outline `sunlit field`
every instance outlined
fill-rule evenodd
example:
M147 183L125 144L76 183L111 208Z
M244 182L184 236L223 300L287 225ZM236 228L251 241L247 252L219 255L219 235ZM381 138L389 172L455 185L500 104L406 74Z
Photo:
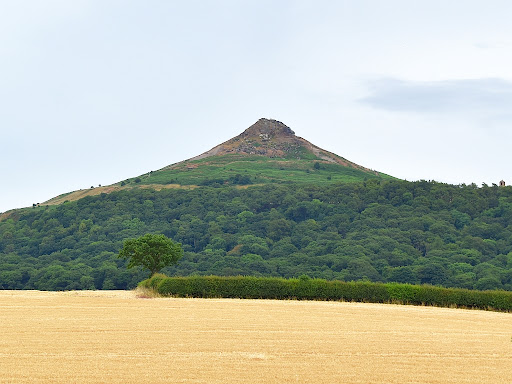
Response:
M512 382L512 314L469 310L373 304L330 302L215 299L139 298L134 292L112 291L50 292L26 291L0 291L0 383L508 383Z

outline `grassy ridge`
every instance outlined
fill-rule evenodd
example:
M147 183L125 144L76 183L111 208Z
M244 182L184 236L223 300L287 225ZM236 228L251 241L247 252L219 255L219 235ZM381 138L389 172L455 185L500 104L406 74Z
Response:
M175 183L183 185L199 185L209 180L226 180L238 174L249 177L252 184L263 184L276 182L283 183L303 183L326 184L337 182L357 182L369 178L390 179L391 177L385 174L376 175L375 172L361 170L336 164L329 163L317 158L309 159L272 159L261 156L224 155L181 163L171 168L166 168L139 177L141 184L160 184Z
M164 296L215 298L272 299L320 300L349 301L375 303L395 303L444 307L455 307L502 311L508 312L512 310L512 292L502 291L481 291L452 288L445 288L427 285L415 285L392 283L353 282L333 281L303 277L296 279L292 279L240 276L234 277L207 276L173 277L157 274L150 279L142 281L138 286L151 289Z

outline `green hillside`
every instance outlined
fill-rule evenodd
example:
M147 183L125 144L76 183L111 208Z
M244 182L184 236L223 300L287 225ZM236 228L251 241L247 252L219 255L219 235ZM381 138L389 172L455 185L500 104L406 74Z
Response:
M335 182L347 182L362 181L369 178L387 179L391 177L366 168L320 148L298 136L288 127L280 121L261 119L239 135L190 160L183 161L132 179L123 181L120 185L138 184L219 185L242 185L276 183L300 183L323 184Z
M364 182L325 184L272 184L242 188L235 186L205 186L193 189L129 189L87 197L53 206L43 206L17 211L0 223L0 289L123 289L133 287L146 276L143 272L124 269L124 263L116 258L123 241L147 233L162 233L183 244L185 255L177 266L163 270L167 275L240 275L296 277L306 274L315 278L429 284L474 289L512 289L512 187L456 186L424 181L412 183L404 181L372 179Z
M387 179L392 178L387 175L344 166L336 163L330 163L314 157L310 159L273 159L261 156L225 155L181 163L172 167L153 172L119 183L121 185L152 184L207 185L243 185L277 183L327 184L335 182L355 182L370 178Z
M126 270L123 262L116 258L124 240L148 233L162 233L183 244L185 255L178 265L163 271L172 276L211 275L231 276L236 275L271 276L288 278L308 275L314 278L438 285L471 289L512 289L512 187L464 185L458 186L423 181L411 183L371 170L324 150L297 136L289 127L275 120L261 119L239 135L194 158L108 186L65 193L39 206L4 213L0 217L0 289L43 289L47 290L132 288L146 276L140 271Z
M75 201L86 197L130 189L189 189L201 186L234 186L243 187L253 185L278 184L305 184L324 185L341 182L350 183L373 179L385 180L394 178L386 174L363 167L335 154L320 148L297 135L289 127L278 121L265 119L261 119L239 135L194 158L169 165L161 169L121 181L112 185L65 193L42 204L54 205L69 201Z

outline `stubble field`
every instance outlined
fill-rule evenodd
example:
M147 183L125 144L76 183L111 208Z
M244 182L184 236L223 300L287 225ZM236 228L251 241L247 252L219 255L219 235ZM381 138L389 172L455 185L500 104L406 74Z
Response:
M0 383L512 383L512 314L425 307L329 302L214 299L138 299L134 292L116 291L68 292L0 291Z

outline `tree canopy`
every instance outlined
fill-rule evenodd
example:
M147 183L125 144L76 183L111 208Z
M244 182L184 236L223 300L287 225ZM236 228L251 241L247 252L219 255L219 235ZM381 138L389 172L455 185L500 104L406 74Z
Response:
M124 242L123 247L120 251L118 257L122 259L129 260L127 267L131 268L139 266L150 272L150 277L161 270L165 267L176 264L183 255L183 250L180 243L176 243L162 234L147 234L135 239L129 239Z
M127 190L85 198L55 206L42 206L16 211L6 220L0 221L0 289L30 289L53 290L88 289L130 289L148 275L140 268L125 269L126 262L117 257L125 239L140 237L147 233L160 233L182 244L184 255L178 264L163 268L162 272L170 276L207 275L238 275L296 277L306 274L314 278L431 284L472 289L512 289L512 187L456 185L425 181L417 182L368 180L360 183L334 183L330 185L254 185L244 188L233 186L206 186L193 189Z

